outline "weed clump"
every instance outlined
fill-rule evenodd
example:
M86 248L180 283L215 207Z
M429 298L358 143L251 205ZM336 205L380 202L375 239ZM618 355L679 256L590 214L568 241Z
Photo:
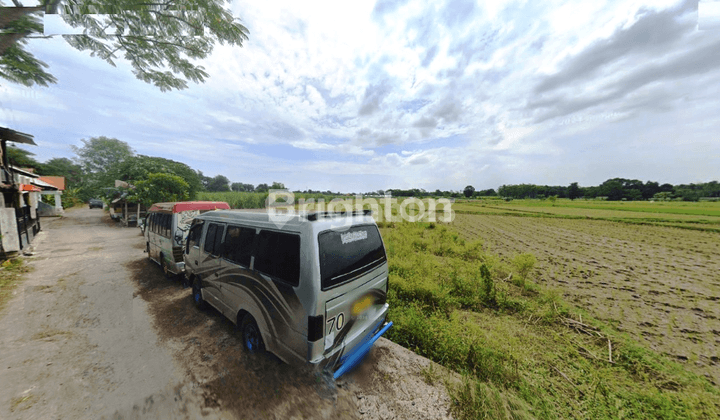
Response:
M518 254L513 260L512 263L517 272L517 276L513 280L516 285L522 288L526 288L526 281L528 276L534 267L537 261L534 255L529 253Z
M493 307L497 305L497 291L489 269L485 264L481 264L479 271L480 277L482 282L483 296L484 303L488 306L493 306Z

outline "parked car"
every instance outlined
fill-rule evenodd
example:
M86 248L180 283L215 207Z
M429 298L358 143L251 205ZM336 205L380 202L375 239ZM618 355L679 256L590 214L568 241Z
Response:
M89 209L98 208L102 209L104 207L104 203L102 200L98 199L90 199L89 202Z
M369 211L346 213L313 212L296 214L282 223L276 223L267 211L231 211L217 210L195 217L187 239L184 253L186 276L192 285L193 299L199 308L209 303L239 327L245 347L251 352L267 349L287 363L295 361L306 362L327 369L335 369L334 378L338 377L361 361L374 343L393 323L387 323L388 264L385 249L377 226Z

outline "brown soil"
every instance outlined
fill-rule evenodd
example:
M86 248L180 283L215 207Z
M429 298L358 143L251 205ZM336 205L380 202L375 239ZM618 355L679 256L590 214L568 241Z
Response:
M63 219L43 219L44 230L36 240L36 255L28 260L33 270L2 313L0 328L0 380L4 392L0 394L0 418L283 418L449 418L450 400L442 383L426 384L423 371L431 362L385 339L380 339L361 366L336 382L326 375L303 366L288 366L270 354L250 355L243 351L232 323L214 309L198 310L192 304L189 290L178 281L165 280L159 267L147 259L139 229L118 227L100 210L81 209L68 212Z
M467 239L481 238L488 250L508 260L518 253L531 252L539 259L534 274L536 282L560 289L566 298L577 306L631 334L639 341L685 364L688 369L705 376L716 384L720 384L720 274L720 234L652 226L640 226L601 221L458 214L454 223Z

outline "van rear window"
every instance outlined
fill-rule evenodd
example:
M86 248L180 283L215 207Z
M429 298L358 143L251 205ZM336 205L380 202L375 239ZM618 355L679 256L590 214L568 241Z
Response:
M382 241L377 227L373 225L363 225L361 226L354 226L344 231L326 231L319 234L318 239L320 255L321 283L322 289L326 290L356 277L381 264L386 261L386 256Z

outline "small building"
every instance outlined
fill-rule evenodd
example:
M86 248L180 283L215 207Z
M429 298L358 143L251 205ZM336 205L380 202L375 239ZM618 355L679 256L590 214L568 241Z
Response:
M115 196L111 201L109 207L110 216L114 220L122 222L124 226L129 227L137 226L139 221L146 216L147 209L141 203L133 202L127 200L129 193L119 188L133 188L135 187L123 181L115 180L115 188L105 188L106 194L110 192L115 192Z
M42 176L32 182L34 186L41 188L40 195L40 200L37 209L39 215L43 217L64 215L64 211L62 205L62 193L64 189L64 177L46 177ZM48 203L48 195L53 198L52 203Z
M45 202L44 197L52 196L54 202L51 209L49 209L44 205L45 209L41 212L41 216L56 216L64 214L62 203L62 194L65 189L65 178L61 176L40 176L35 185L42 187L41 197L41 201ZM42 206L40 202L38 206ZM38 209L40 212L40 207Z
M15 131L4 127L0 127L0 255L5 256L28 249L41 228L39 216L37 212L39 197L43 187L36 185L39 176L31 171L10 166L7 154L7 142L11 142L35 145L32 135Z

